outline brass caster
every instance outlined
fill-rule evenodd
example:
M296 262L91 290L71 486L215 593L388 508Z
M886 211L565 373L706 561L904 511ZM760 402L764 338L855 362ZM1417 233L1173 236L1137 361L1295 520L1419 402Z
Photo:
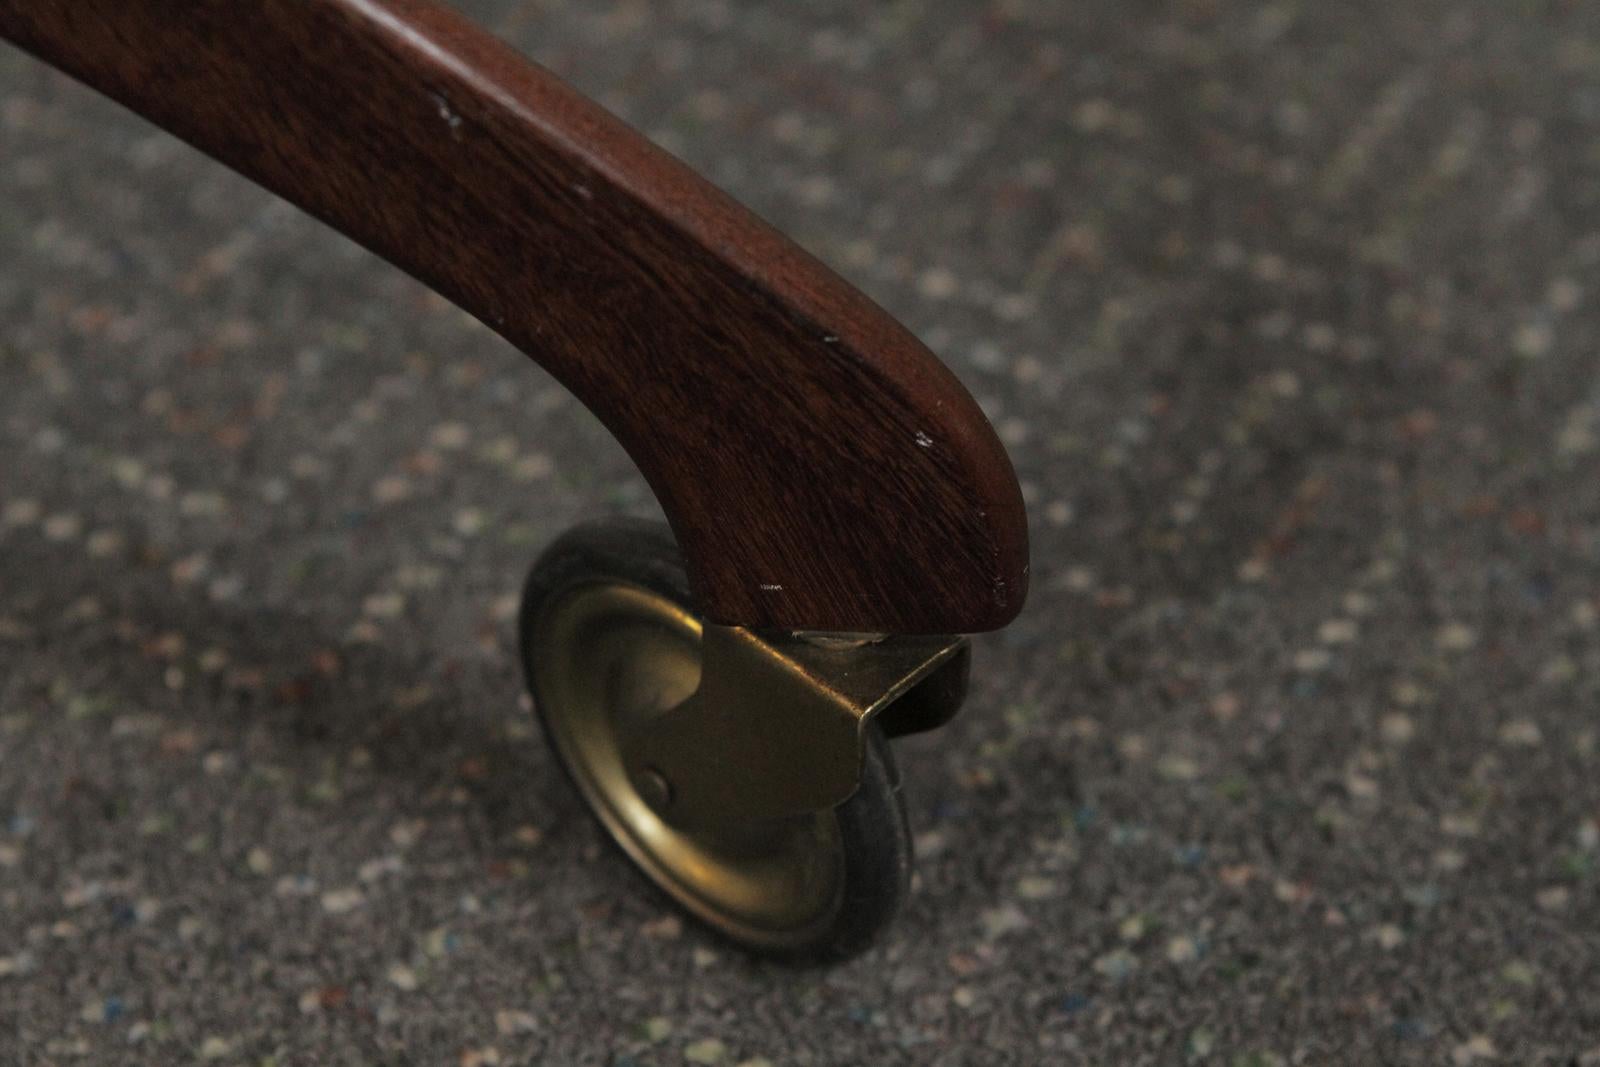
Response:
M549 548L529 575L521 611L521 651L534 706L558 760L609 835L640 871L688 912L748 950L777 955L838 958L858 953L891 918L909 887L911 840L885 734L908 732L948 719L964 690L966 645L948 638L889 639L881 642L821 642L802 637L763 640L745 631L707 625L694 615L682 564L666 527L635 520L578 527Z

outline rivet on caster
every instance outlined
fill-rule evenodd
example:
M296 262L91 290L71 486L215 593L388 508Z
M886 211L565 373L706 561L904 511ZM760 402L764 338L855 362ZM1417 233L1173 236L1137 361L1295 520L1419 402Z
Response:
M940 724L963 696L969 654L958 635L1000 628L1017 615L1027 590L1027 535L1020 489L1005 452L973 398L923 345L854 288L595 104L444 7L422 0L302 0L235 5L201 0L0 0L0 36L67 71L305 209L444 294L541 364L602 419L649 480L675 535L629 523L582 528L559 541L532 570L520 638L530 687L555 751L609 833L644 872L686 908L743 945L770 952L844 955L865 945L905 893L911 852L886 737Z

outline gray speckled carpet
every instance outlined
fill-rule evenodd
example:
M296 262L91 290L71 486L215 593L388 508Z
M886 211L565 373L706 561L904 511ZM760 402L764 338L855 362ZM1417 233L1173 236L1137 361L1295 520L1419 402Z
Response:
M844 967L806 971L750 962L677 919L603 843L521 710L510 617L523 571L541 546L581 517L654 509L640 478L598 424L520 355L390 268L89 92L9 49L0 53L0 1062L8 1064L1213 1064L1600 1063L1600 478L1600 12L1587 2L841 1L474 2L473 14L650 133L839 268L944 353L995 419L1027 487L1034 527L1035 591L1014 628L978 639L976 691L955 725L900 747L921 863L911 903L881 948Z

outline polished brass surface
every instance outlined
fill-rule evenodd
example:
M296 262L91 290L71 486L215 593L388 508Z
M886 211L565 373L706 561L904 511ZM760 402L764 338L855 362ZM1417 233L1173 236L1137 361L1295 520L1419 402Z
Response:
M658 774L669 786L671 800L657 812L676 826L711 826L796 815L832 808L849 798L859 783L869 718L938 672L965 670L966 641L957 637L892 636L856 641L819 642L814 635L761 636L742 628L705 625L702 634L703 663L700 684L668 714L644 722L625 742L624 762L635 779Z
M775 948L803 944L831 922L842 902L844 857L838 826L831 809L782 818L725 820L714 828L686 830L668 823L655 808L676 808L678 786L664 773L650 768L630 776L622 755L632 739L677 713L701 685L704 632L700 622L672 600L631 586L592 583L567 590L542 606L530 649L536 698L552 739L588 802L612 835L650 877L693 913L743 942ZM733 755L715 740L697 754L712 774L726 768Z

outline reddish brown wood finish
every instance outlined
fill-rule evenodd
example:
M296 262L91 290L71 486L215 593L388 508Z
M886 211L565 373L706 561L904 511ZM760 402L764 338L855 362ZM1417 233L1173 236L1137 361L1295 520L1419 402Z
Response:
M446 8L411 0L0 0L0 33L336 227L455 301L551 371L606 423L655 490L687 557L698 602L711 620L748 626L908 632L969 632L1001 627L1021 609L1028 575L1024 510L1010 462L972 398L935 357L877 306L758 219L575 91Z

